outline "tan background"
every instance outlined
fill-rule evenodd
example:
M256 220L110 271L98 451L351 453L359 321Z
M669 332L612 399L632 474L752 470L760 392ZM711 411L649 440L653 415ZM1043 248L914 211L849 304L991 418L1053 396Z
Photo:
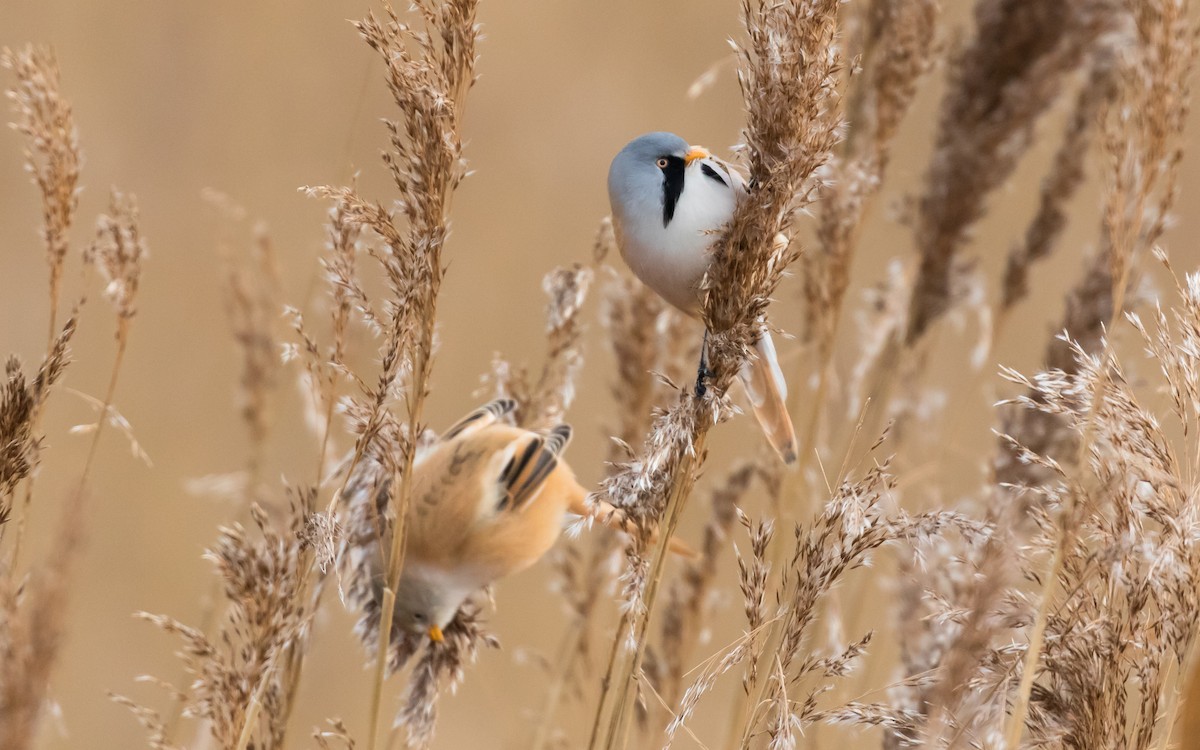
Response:
M74 105L86 160L75 247L83 247L110 183L138 194L151 253L117 403L155 463L150 469L132 459L118 435L106 436L88 508L86 545L75 575L67 641L51 687L59 711L40 736L41 747L132 747L143 736L128 712L105 699L107 689L158 701L153 689L133 682L143 672L178 680L172 639L129 617L137 609L197 621L210 567L199 556L232 508L184 493L186 479L239 469L246 445L234 404L238 364L220 302L221 274L214 250L222 224L200 197L203 188L223 190L268 224L281 254L288 300L305 303L322 241L323 205L296 192L300 185L342 182L357 167L366 195L391 196L376 154L383 141L379 117L392 114L376 61L345 20L363 14L366 0L229 2L6 0L0 4L0 45L49 42L59 51L65 93ZM556 264L587 259L596 223L607 212L604 179L611 154L638 132L665 128L720 151L737 139L741 102L728 68L698 102L684 96L694 78L729 52L725 41L736 29L737 2L562 1L541 3L489 2L482 6L481 81L471 97L465 132L473 170L457 200L441 314L441 338L428 421L440 429L466 410L494 351L533 362L543 354L541 275ZM539 669L521 656L532 648L549 655L564 622L543 568L499 585L495 623L506 648L485 654L458 696L444 702L440 747L521 747L542 697ZM0 133L0 350L35 362L44 347L46 300L37 195L21 173L21 140ZM369 678L345 632L347 617L321 619L294 727L301 733L327 716L340 715L361 733ZM998 359L1021 368L1036 366L1044 337L1095 228L1095 190L1082 194L1065 252L1045 267L1001 345ZM86 439L65 434L67 426L90 420L84 403L63 392L53 400L47 427L49 451L33 520L36 539L43 539L66 487L81 467ZM1029 204L1058 132L1042 141L979 229L977 249L993 280ZM578 430L570 456L587 482L599 476L611 364L594 335L573 418ZM939 466L948 497L978 480L980 464L970 448L991 442L986 404L973 397L950 402L942 444L952 446ZM112 355L112 317L93 289L66 382L71 387L101 396ZM935 73L901 135L883 209L916 185L929 148L940 73ZM291 371L287 373L270 473L310 482L316 447L297 419ZM910 235L877 210L854 275L859 286L880 279L887 257L913 258ZM1197 256L1187 242L1200 175L1192 160L1185 167L1179 226L1167 238L1179 266L1189 269ZM946 373L962 372L974 323L941 337ZM725 465L752 428L744 419L721 430L712 466ZM716 642L738 632L739 603L726 609ZM776 323L795 328L796 307L776 310ZM785 304L797 293L794 280L779 292ZM938 500L931 491L912 493L917 504ZM963 20L962 3L950 3L950 18ZM702 729L725 716L717 704Z

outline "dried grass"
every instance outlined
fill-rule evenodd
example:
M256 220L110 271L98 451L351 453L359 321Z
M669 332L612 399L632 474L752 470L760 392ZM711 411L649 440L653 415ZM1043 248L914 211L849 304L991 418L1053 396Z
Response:
M588 740L589 749L670 746L687 734L702 746L752 750L827 747L1165 749L1197 688L1197 592L1200 588L1200 273L1176 270L1160 245L1176 204L1196 38L1184 0L976 0L974 36L952 55L931 156L913 207L916 268L859 269L854 259L875 198L890 181L894 137L938 55L944 22L933 0L872 0L856 7L830 0L744 1L735 57L747 118L740 149L751 192L719 235L702 291L711 375L702 394L687 388L698 353L682 319L645 287L607 266L612 227L602 223L589 264L566 264L544 275L546 357L534 367L495 358L484 388L515 401L514 421L538 430L559 423L579 394L593 283L598 288L600 331L616 361L605 431L612 438L596 499L612 503L628 532L567 541L557 555L555 591L566 617L528 744L537 750ZM239 407L248 439L245 475L232 492L250 521L224 525L206 557L215 565L220 607L197 628L161 615L139 615L180 640L185 685L144 678L182 708L182 718L119 695L155 748L184 748L178 722L187 719L214 747L278 749L301 742L288 732L351 708L327 705L317 717L292 717L332 576L374 667L365 727L328 719L311 734L317 748L378 747L388 677L404 683L389 742L419 749L433 745L441 696L463 681L480 648L497 645L485 622L491 592L479 591L461 607L439 644L393 623L414 462L433 438L422 418L431 389L452 197L466 173L460 129L479 37L474 0L421 1L405 16L387 5L355 26L381 60L398 117L388 121L383 163L397 192L385 202L363 197L356 185L308 188L329 201L321 299L287 311L295 341L287 346L313 432L311 486L285 492L268 482L272 408L284 408L277 313L283 295L266 233L257 229L246 253L225 242L226 307L241 361ZM147 255L134 199L115 191L81 262L98 273L117 318L117 358L77 490L67 497L49 556L22 564L10 514L27 506L43 455L39 416L67 364L78 313L54 328L78 193L79 147L52 53L33 48L0 56L18 82L10 94L43 210L42 237L50 267L51 344L35 375L10 357L0 387L0 604L0 746L33 746L62 638L69 569L85 524L84 497L102 426L119 418L113 401ZM1042 349L1042 364L1019 372L995 360L1004 325L963 343L1004 380L993 447L969 459L986 468L967 493L951 495L941 469L919 463L939 434L940 374L927 371L930 332L961 300L1003 323L1024 297L1045 293L1032 281L1077 212L1101 231ZM797 473L747 452L709 457L708 434L734 412L727 390L762 329L779 284L794 262L802 270L803 350L793 410L809 409ZM993 304L987 279L966 269L974 231L1056 107L1066 118L1022 232L987 240L1011 251ZM697 559L668 568L665 554L710 457L709 503ZM707 738L698 716L725 703L724 743ZM1104 185L1099 205L1070 207L1093 177ZM1170 295L1134 294L1135 281L1165 279ZM816 213L810 252L801 256L804 211ZM916 417L890 432L873 426L895 412ZM235 224L245 216L225 198L209 196ZM480 727L479 742L505 745L499 729ZM842 316L855 315L862 330L846 332ZM982 375L970 398L992 393ZM567 718L572 702L592 720ZM741 632L714 645L711 633Z

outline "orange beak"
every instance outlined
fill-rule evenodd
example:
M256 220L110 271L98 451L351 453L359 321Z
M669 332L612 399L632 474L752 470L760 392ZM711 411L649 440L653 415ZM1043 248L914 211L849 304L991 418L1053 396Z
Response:
M444 636L441 628L436 625L432 625L428 630L428 635L433 642L440 643L444 642Z
M684 158L685 162L685 166L689 166L698 159L707 158L711 156L710 152L701 147L691 147Z

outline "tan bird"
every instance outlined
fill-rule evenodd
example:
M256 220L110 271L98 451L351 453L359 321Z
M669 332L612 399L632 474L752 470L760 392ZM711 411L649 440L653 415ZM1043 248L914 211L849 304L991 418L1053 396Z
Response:
M441 642L444 630L468 596L492 582L533 565L554 545L570 516L590 517L620 528L619 512L603 501L585 502L587 494L561 456L571 437L571 426L562 424L542 434L503 422L516 406L512 400L498 399L479 408L455 424L414 465L405 557L393 615L397 626ZM691 553L685 545L673 543L672 550L684 554Z
M738 200L748 195L742 175L704 149L690 146L680 137L666 132L645 134L626 145L613 160L608 177L608 189L617 243L625 261L640 280L671 304L693 318L700 317L699 285L712 260L713 234L731 219ZM769 331L763 323L754 356L739 374L758 420L772 446L786 463L795 463L797 450L794 429L786 407L787 388Z

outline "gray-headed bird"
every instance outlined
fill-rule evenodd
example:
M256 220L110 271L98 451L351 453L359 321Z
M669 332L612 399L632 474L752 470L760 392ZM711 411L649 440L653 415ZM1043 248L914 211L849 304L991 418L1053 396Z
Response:
M699 285L712 260L713 234L731 219L738 201L748 195L745 181L737 171L702 148L691 146L676 134L657 132L639 136L624 147L613 160L608 175L608 190L617 244L624 260L639 279L675 307L693 318L701 317ZM786 406L787 388L768 329L763 325L755 347L756 354L739 373L757 418L770 444L786 463L796 461L796 436ZM705 370L703 364L697 388L701 388Z

